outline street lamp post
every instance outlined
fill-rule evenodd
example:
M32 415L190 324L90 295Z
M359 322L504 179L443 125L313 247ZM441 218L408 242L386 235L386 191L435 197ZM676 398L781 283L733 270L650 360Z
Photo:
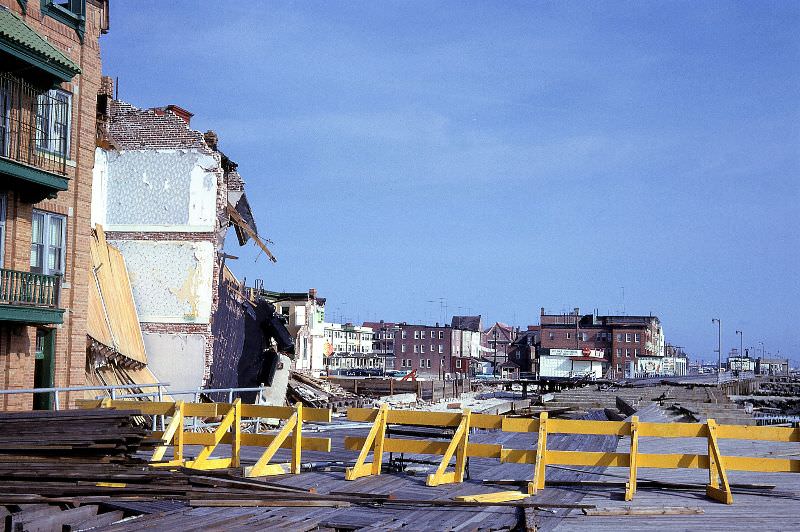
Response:
M715 323L718 325L718 347L717 352L718 354L717 379L718 385L721 381L721 320L717 318L712 318L712 324Z

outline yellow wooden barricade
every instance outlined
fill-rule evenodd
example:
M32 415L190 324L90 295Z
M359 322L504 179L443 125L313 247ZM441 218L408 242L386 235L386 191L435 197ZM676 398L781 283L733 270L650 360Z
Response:
M428 476L426 484L430 486L463 481L465 467L467 457L500 458L501 446L496 444L483 444L469 443L468 439L470 428L501 429L503 416L480 414L473 414L468 410L461 412L426 412L402 410L389 410L385 404L379 409L369 409L357 408L348 410L348 419L352 421L373 422L372 428L366 438L345 437L345 448L349 450L358 450L359 454L354 466L346 470L345 478L350 481L364 476L380 474L383 453L394 452L417 454L440 455L442 459L435 473ZM435 427L456 429L450 442L403 438L386 438L386 428L388 424L397 425ZM454 471L447 472L451 459L455 454L456 460ZM367 455L373 451L373 462L366 463Z
M254 466L245 468L244 475L252 477L290 473L299 474L302 450L330 452L331 446L330 438L302 436L303 421L329 423L331 419L331 409L305 408L299 402L293 407L284 407L242 404L238 399L233 403L209 403L159 402L103 399L99 400L80 400L77 405L82 408L109 408L139 411L143 415L163 416L171 418L163 431L153 431L152 436L160 441L151 458L151 465L172 467L181 466L204 470L239 467L242 446L266 447ZM286 420L277 434L253 434L242 431L242 419L263 418ZM212 432L186 432L185 421L186 417L222 417ZM280 448L292 449L290 464L270 464L271 460ZM184 445L199 445L203 447L195 460L185 460ZM231 448L230 458L210 458L220 444L229 444ZM170 445L173 449L173 460L163 461L164 456Z
M426 483L430 486L463 481L467 457L498 459L504 463L533 464L532 479L528 484L528 494L533 495L545 488L545 473L548 465L622 467L629 469L624 499L631 500L636 493L638 469L643 468L677 469L675 468L708 469L709 480L706 490L708 496L728 504L733 502L727 471L791 472L800 473L800 460L794 459L722 455L719 445L721 439L787 442L800 442L800 428L719 425L711 418L705 423L660 423L642 422L635 416L629 421L601 421L550 419L545 411L538 420L462 412L440 412L392 410L385 405L378 409L348 409L348 420L372 424L367 437L345 437L345 449L359 452L354 467L346 468L345 479L350 480L380 474L384 453L391 452L442 456L435 472L428 476ZM331 439L302 436L303 422L331 422L331 410L305 408L299 403L293 407L279 407L231 403L140 402L104 399L77 402L84 408L98 407L137 410L144 415L164 416L170 419L164 430L152 432L161 441L151 457L154 465L174 466L179 465L203 469L239 467L241 446L257 446L265 448L255 465L245 470L247 476L261 476L285 473L299 473L302 450L330 452ZM629 452L562 451L548 448L549 434L583 434L625 437L630 439ZM707 443L707 454L654 454L639 452L640 437L675 438L704 438ZM498 444L473 443L468 440L471 428L532 434L531 449L504 448ZM400 425L445 428L455 430L451 441L386 437L387 425ZM272 418L286 421L275 435L243 433L241 427L243 418ZM210 433L187 432L184 419L194 417L222 417L219 425ZM286 465L270 463L279 448L292 449L291 463ZM210 458L219 443L231 445L231 458ZM184 454L184 445L200 445L204 447L194 460L186 461ZM164 457L169 447L173 447L173 459L165 461ZM447 471L454 456L454 470ZM373 461L366 462L371 452Z
M658 468L667 469L684 468L705 469L709 470L709 482L706 490L707 496L730 505L733 499L727 475L727 471L800 472L800 460L791 459L730 456L723 456L719 447L719 439L734 439L788 442L800 442L800 428L719 425L711 418L705 423L660 423L640 422L636 416L629 422L548 419L547 413L542 413L540 419L505 418L502 423L502 431L536 433L536 446L533 450L503 449L500 456L502 462L534 464L533 479L527 487L530 495L545 487L545 470L547 465L629 467L629 479L626 485L625 500L631 500L636 492L638 468ZM626 453L614 452L563 451L547 449L547 434L588 434L630 437L630 451ZM655 454L639 452L639 437L682 438L703 438L707 440L708 454Z

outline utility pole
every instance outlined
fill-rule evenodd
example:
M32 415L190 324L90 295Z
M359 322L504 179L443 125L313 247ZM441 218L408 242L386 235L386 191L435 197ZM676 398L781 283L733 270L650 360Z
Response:
M721 381L721 320L717 318L712 318L712 324L715 323L718 325L718 347L717 351L718 355L717 378L718 385Z

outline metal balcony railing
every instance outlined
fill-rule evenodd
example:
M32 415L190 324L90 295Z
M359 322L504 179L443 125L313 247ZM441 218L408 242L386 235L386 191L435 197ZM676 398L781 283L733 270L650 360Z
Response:
M0 157L58 175L66 175L66 163L69 152L70 109L70 95L62 91L50 91L36 87L8 73L0 73Z
M5 269L0 269L0 304L29 306L49 308L59 308L60 298L60 276L55 276Z

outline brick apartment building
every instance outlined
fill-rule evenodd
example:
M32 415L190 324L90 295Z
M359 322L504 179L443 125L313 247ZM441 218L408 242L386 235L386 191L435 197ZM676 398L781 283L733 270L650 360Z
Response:
M600 316L596 314L581 315L577 307L572 313L546 314L542 307L540 314L540 343L538 354L540 372L542 368L542 356L566 357L574 366L576 362L602 363L602 373L614 378L649 373L655 374L661 372L664 352L664 336L660 321L656 316Z
M453 317L453 324L466 328L455 327L451 325L424 325L401 323L397 324L397 330L394 335L395 370L417 370L417 374L430 378L443 378L447 374L458 374L469 375L475 370L471 367L478 362L480 351L480 317ZM471 320L463 318L477 318Z
M92 174L96 136L96 104L101 78L100 35L108 30L108 0L31 1L0 0L0 389L85 385L87 333L86 329L91 236L90 213ZM51 408L51 395L24 395L0 395L0 410ZM74 395L60 397L62 405L78 397Z

